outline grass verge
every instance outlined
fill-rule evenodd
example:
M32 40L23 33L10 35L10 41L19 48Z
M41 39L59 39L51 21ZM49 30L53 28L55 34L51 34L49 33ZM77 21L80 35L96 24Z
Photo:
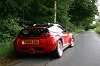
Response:
M100 26L96 28L95 31L99 34L100 34Z
M8 38L3 40L0 42L0 57L10 57L14 56L13 45L13 39Z

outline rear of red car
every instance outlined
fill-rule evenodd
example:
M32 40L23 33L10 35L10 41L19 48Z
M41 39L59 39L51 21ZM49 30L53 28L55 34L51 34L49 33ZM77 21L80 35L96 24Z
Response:
M51 34L47 28L45 27L32 27L34 28L29 28L23 29L21 30L18 36L15 40L14 43L14 47L15 51L20 52L26 52L41 53L46 53L54 51L56 48L56 40L55 42L52 34L51 36Z

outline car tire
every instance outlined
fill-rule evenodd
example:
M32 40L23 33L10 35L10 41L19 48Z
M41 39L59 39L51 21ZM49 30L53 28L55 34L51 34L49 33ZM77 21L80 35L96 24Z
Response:
M54 55L57 59L58 58L62 57L63 53L62 44L61 40L59 40L57 46L56 45L56 50L54 51Z
M71 41L71 43L70 47L73 47L75 45L74 42L74 36Z

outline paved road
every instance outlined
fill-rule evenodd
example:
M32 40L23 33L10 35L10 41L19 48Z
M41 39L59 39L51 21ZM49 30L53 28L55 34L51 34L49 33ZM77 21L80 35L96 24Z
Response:
M58 59L53 58L52 59L50 55L33 56L32 56L24 58L22 58L18 61L22 61L14 66L100 66L100 35L99 35L94 32L81 32L80 34L76 35L75 36L75 41L76 39L75 44L75 46L71 48L67 48L64 52L63 57Z

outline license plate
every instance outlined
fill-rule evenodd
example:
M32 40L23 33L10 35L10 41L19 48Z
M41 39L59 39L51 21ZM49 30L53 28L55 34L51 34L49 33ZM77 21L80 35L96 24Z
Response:
M39 44L39 40L25 40L25 44Z

